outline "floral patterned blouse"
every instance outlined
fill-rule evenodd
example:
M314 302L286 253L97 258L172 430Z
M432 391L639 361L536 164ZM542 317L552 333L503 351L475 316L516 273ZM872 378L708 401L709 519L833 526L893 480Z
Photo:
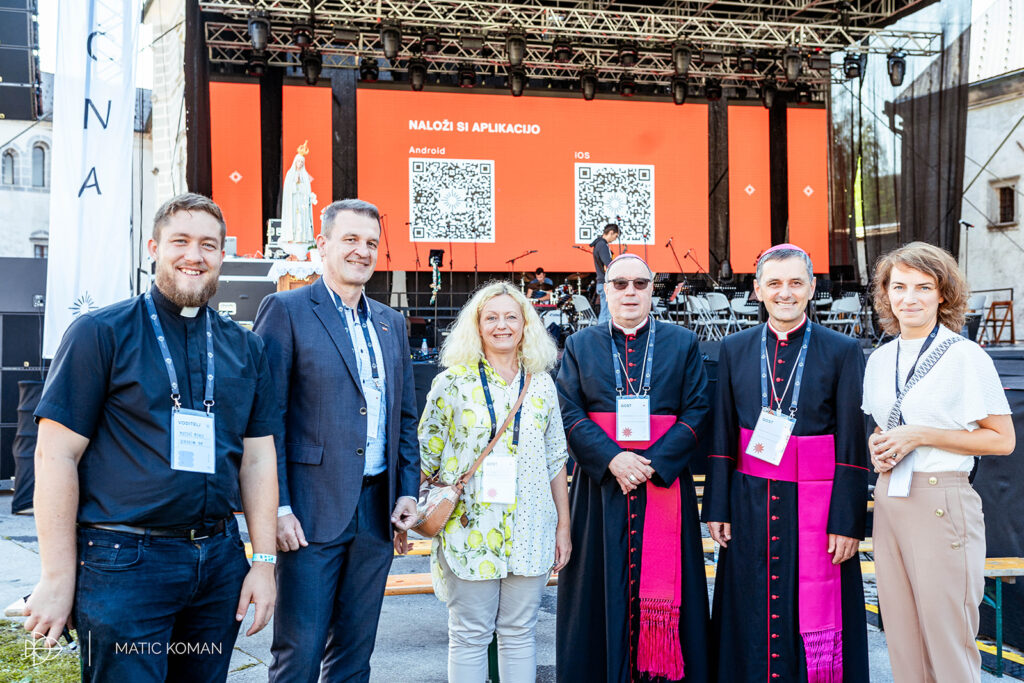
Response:
M491 455L513 455L516 460L516 502L509 505L477 501L486 459L469 483L449 522L432 543L431 566L435 595L446 602L447 592L437 553L442 552L448 565L457 577L467 580L501 579L508 575L539 576L548 573L554 562L557 513L549 482L559 473L567 458L567 448L555 386L548 372L533 375L522 407L518 447L512 448L513 424L506 429ZM430 477L440 469L443 483L452 484L470 467L489 442L491 424L477 363L450 367L434 379L418 429L422 471ZM519 395L519 377L509 384L483 359L498 426L503 423ZM466 514L469 523L463 527L462 514Z

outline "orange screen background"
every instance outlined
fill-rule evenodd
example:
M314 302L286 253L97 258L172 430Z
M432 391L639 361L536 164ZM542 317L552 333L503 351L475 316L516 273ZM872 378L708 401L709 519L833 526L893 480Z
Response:
M787 113L789 223L789 241L806 249L811 258L816 272L827 273L829 265L828 238L828 171L827 164L828 130L827 114L825 109L808 109L790 108Z
M262 208L260 94L259 85L245 83L209 82L211 136L212 198L220 206L225 219L227 234L237 238L237 251L238 255L251 254L263 250Z
M457 94L362 88L357 90L358 196L377 205L385 216L393 270L414 270L415 256L410 227L409 157L493 161L495 241L476 243L480 271L508 271L506 260L533 248L539 251L516 262L516 271L531 271L540 265L552 272L593 271L592 255L574 248L575 241L575 163L654 165L654 232L648 237L647 256L654 270L679 272L666 243L672 237L680 260L690 247L703 266L707 265L708 233L708 147L707 110L704 104L675 105L671 103L526 96L517 98L504 94ZM465 122L470 126L476 122L540 125L540 134L410 130L410 120ZM454 271L473 271L474 243L417 241L423 270L431 248L445 249L445 271L454 252ZM444 148L444 154L415 152L410 148ZM629 244L629 250L644 256L644 244ZM378 259L378 270L386 267L383 250ZM695 270L691 261L683 262L685 271Z

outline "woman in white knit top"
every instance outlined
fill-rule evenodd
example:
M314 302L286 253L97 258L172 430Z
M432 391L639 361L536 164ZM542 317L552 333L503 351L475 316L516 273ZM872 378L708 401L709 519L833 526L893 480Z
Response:
M938 247L916 241L880 257L874 275L874 307L886 331L900 336L871 354L865 371L863 408L879 426L869 439L872 464L880 474L875 490L874 541L878 594L895 683L967 683L980 680L980 655L975 642L984 587L985 535L981 501L968 479L976 455L1008 455L1016 444L1009 407L991 358L975 343L959 336L966 306L967 285L952 256Z

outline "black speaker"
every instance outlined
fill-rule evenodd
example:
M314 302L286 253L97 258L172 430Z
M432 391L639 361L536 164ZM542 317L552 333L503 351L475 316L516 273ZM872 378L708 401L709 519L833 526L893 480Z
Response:
M32 70L31 66L32 54L31 49L26 47L11 47L4 43L0 43L0 83L7 85L24 85L31 82Z
M37 100L34 86L26 85L0 85L0 119L19 121L31 121L37 119Z
M5 426L0 428L0 480L6 482L14 477L15 473L15 462L12 451L13 445L17 430L16 426ZM10 486L2 485L0 489L5 489L10 488Z
M0 9L14 9L23 10L27 12L35 12L35 0L0 0Z
M7 314L0 317L0 366L11 368L36 367L41 366L41 339L43 316L32 314Z
M36 43L32 39L31 15L23 10L6 10L0 9L0 46L30 48Z
M8 369L0 373L0 423L7 425L15 426L18 420L19 390L18 382L24 380L40 380L41 376L39 370L12 370Z

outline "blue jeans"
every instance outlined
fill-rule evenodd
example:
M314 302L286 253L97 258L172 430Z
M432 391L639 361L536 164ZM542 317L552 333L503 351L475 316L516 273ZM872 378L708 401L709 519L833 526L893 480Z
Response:
M81 648L82 681L225 681L239 626L235 614L242 583L250 567L233 517L222 533L203 539L153 537L84 527L78 530L78 559L76 591L73 616Z
M609 312L603 283L598 283L597 288L599 296L600 310L598 318L598 324L605 324L611 320L610 312Z

